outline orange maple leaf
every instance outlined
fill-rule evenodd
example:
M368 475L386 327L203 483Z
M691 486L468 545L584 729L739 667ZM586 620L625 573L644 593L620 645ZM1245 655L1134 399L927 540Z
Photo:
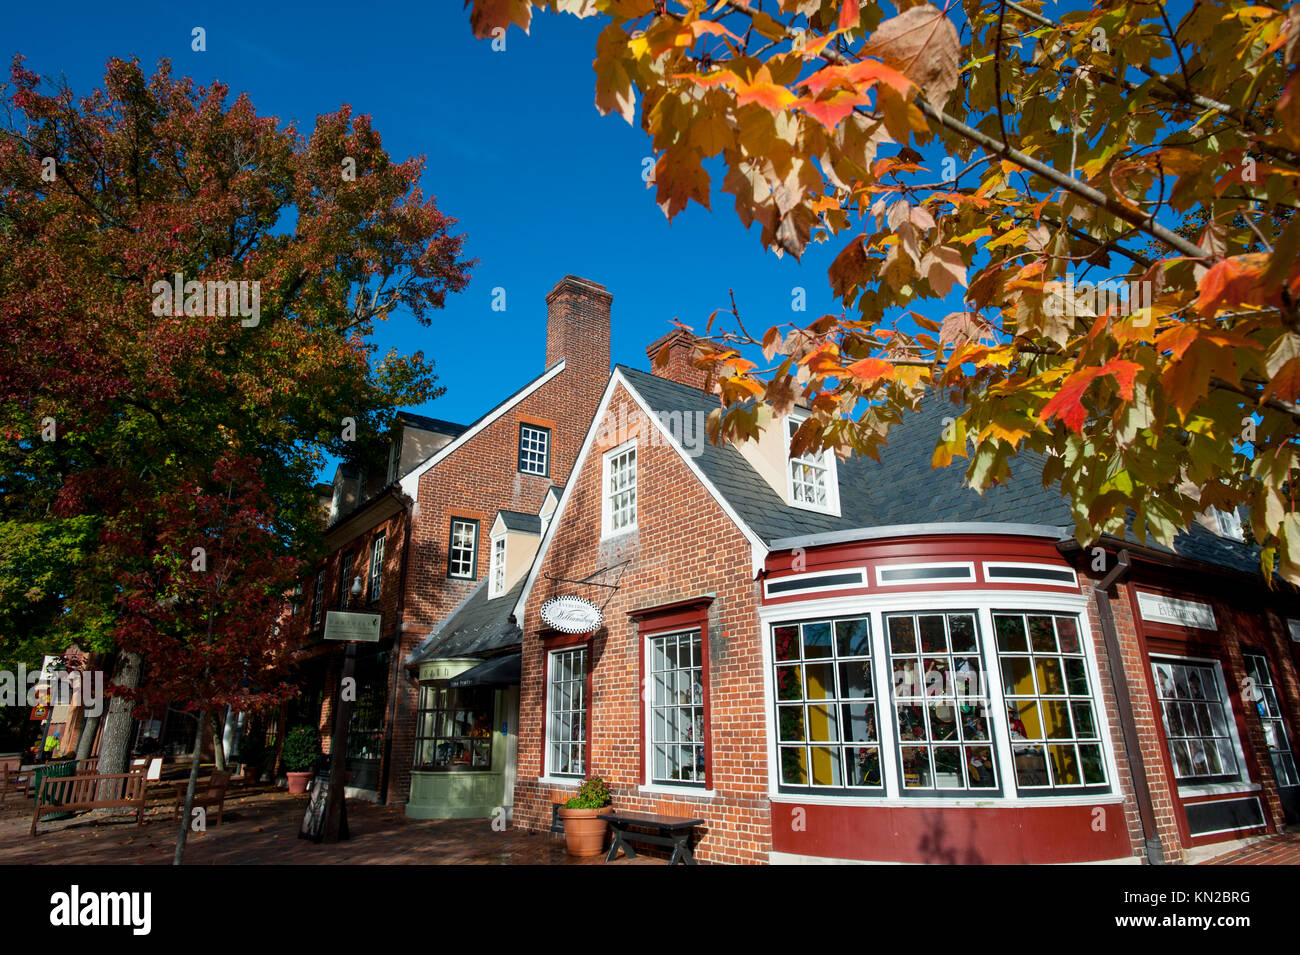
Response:
M1067 377L1058 392L1039 413L1038 420L1044 422L1055 416L1060 418L1070 430L1080 433L1087 416L1087 410L1082 404L1082 399L1087 390L1098 377L1109 375L1116 379L1121 397L1126 401L1133 400L1133 388L1136 375L1143 368L1138 363L1119 359L1115 359L1100 367L1082 369Z

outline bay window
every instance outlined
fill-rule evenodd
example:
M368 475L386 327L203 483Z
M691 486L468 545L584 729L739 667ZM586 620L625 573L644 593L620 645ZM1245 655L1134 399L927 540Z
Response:
M587 647L550 651L548 661L546 756L548 775L582 777L585 773L587 718Z
M780 792L939 799L1061 796L1110 792L1110 779L1092 666L1080 616L1072 612L966 607L942 598L937 606L877 610L771 622L769 639L774 717L775 788Z
M446 680L421 683L415 742L415 767L422 770L448 771L490 770L492 759L491 737L494 711L494 690L487 687L451 688Z

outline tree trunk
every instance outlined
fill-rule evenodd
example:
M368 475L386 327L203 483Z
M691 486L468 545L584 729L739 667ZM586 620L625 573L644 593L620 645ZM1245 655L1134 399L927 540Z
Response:
M75 756L76 760L82 760L91 756L95 737L102 715L87 716L83 723L77 745Z
M122 773L128 770L133 702L119 694L113 694L109 705L101 741L99 770L100 774ZM118 657L112 681L116 686L133 688L139 685L141 670L141 657L134 653L120 653Z
M200 711L194 742L194 749L191 762L191 768L177 836L173 865L182 865L187 836L190 827L193 802L201 760L201 749L208 722L208 709Z

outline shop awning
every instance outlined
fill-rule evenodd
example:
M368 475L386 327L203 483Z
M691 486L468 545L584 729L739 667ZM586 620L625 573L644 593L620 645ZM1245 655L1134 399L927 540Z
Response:
M450 680L448 684L452 687L485 686L496 687L519 685L521 681L521 653L513 653L492 659L473 667Z

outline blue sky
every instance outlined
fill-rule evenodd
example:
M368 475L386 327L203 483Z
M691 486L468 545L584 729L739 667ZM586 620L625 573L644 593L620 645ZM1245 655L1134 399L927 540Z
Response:
M545 353L545 293L567 272L603 282L613 294L613 360L647 368L644 346L667 331L674 316L701 329L709 312L726 304L731 286L750 328L838 311L824 273L840 243L812 248L802 264L763 252L755 230L745 234L728 196L715 187L712 214L693 206L669 224L641 179L642 160L650 154L648 136L617 117L602 117L594 107L594 48L598 25L569 16L537 16L530 35L511 29L504 53L474 38L459 0L412 4L397 14L386 7L326 0L316 3L74 3L62 6L11 4L0 51L26 55L28 67L47 77L65 74L78 94L99 86L108 57L136 55L149 70L160 57L171 58L174 72L205 83L218 79L249 95L258 111L310 128L316 115L346 104L371 115L392 156L425 155L423 187L468 237L467 252L480 261L467 290L451 300L429 329L401 317L379 327L380 347L421 348L435 360L446 395L413 411L467 422L542 370ZM793 286L807 288L807 313L791 313ZM207 52L191 52L191 29L205 27ZM491 312L492 288L506 289L507 312ZM459 356L490 354L491 372Z

